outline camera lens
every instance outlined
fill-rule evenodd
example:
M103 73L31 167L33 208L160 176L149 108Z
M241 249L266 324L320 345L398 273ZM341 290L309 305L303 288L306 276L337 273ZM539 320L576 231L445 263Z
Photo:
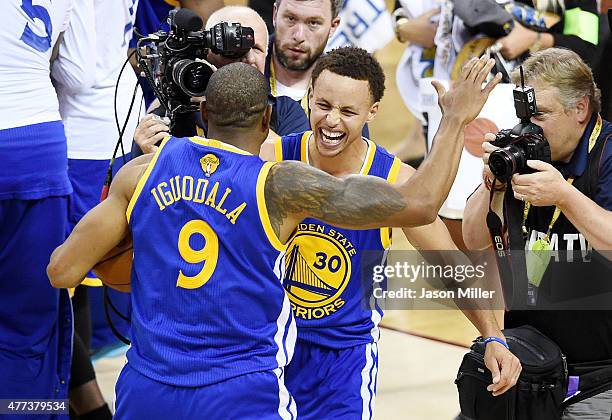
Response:
M189 96L203 96L205 92L209 79L213 72L212 68L205 63L187 59L181 59L174 66L172 72L173 81Z
M228 59L238 59L244 57L254 45L254 32L252 28L247 26L243 26L238 23L232 23L222 22L212 27L209 32L205 33L206 41L206 45L209 45L213 53L219 54Z
M523 150L513 145L511 145L492 152L489 158L489 166L494 176L499 179L505 181L509 180L515 172L516 173L524 168L526 163L525 154Z

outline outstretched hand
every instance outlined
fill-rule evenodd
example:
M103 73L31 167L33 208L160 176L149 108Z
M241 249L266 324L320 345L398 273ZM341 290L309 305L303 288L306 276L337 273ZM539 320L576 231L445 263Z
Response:
M464 65L457 79L452 84L448 92L441 83L437 81L431 81L438 94L438 102L443 114L450 117L456 117L462 122L466 124L475 119L482 109L490 93L493 89L501 80L501 74L497 73L493 79L489 81L483 89L482 86L495 64L495 60L482 57L479 59L473 58Z

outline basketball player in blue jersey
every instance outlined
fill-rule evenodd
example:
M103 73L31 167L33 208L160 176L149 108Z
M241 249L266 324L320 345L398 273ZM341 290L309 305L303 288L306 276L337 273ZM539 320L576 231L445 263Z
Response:
M298 227L288 246L284 267L284 284L292 304L298 328L297 342L293 360L286 370L286 384L296 401L301 418L311 419L330 418L371 418L374 409L378 356L379 323L383 315L382 309L369 310L362 302L372 284L362 280L362 274L373 270L362 267L364 252L379 251L382 257L392 243L389 228L354 231L336 227L316 219L306 218ZM372 141L361 137L363 125L374 120L384 89L384 73L378 62L362 48L347 47L334 50L320 58L313 71L310 101L312 131L279 138L262 146L261 158L279 161L300 160L337 177L357 174L374 176L394 183L407 181L416 171ZM502 344L487 345L487 365L497 377L491 391L501 394L514 385L520 371L520 363ZM418 249L449 250L457 249L440 219L427 226L403 229L408 238ZM503 337L492 311L465 310L466 314L484 336ZM435 141L445 132L443 127Z
M291 359L296 332L290 305L281 282L281 265L288 239L302 220L311 217L350 229L369 229L384 226L412 226L432 223L450 188L460 159L462 127L477 115L497 80L481 88L488 67L473 61L467 65L453 88L446 94L440 86L440 103L450 123L444 125L429 158L408 181L394 185L375 177L349 177L342 180L299 162L266 163L256 155L268 134L271 111L267 101L267 80L258 70L244 63L232 63L215 72L209 82L202 111L212 139L167 137L155 154L139 157L122 168L111 187L109 198L90 211L77 225L65 243L54 251L47 272L54 287L73 287L79 284L88 271L130 234L133 241L132 290L132 345L127 355L128 361L117 383L117 418L296 418L295 402L284 386L285 367Z
M87 54L92 48L87 39L81 40L72 61L56 59L59 47L65 48L60 38L71 20L72 0L5 0L0 3L0 14L4 20L0 32L0 141L0 264L0 399L67 399L71 354L72 316L68 293L51 288L44 270L52 251L66 238L68 197L72 191L67 172L67 145L56 94L49 72L61 68L65 78L58 74L56 80L78 90L87 86L88 73L92 70Z

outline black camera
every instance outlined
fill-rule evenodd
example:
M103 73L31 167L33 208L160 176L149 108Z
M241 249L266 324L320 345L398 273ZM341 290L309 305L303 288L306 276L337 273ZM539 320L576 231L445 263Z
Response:
M168 17L170 32L159 31L148 37L139 40L137 51L139 64L157 97L168 112L171 120L177 112L193 112L198 110L199 104L192 103L191 98L204 95L210 77L216 68L205 60L209 50L228 58L238 59L246 55L254 45L254 32L252 28L235 23L222 22L207 30L202 30L203 22L199 16L189 9L181 9L177 11L171 11ZM144 41L148 43L145 48L146 54L142 54L141 45Z
M496 178L503 181L507 181L516 173L527 173L534 172L527 165L527 160L539 160L550 163L551 159L550 145L544 136L542 128L531 122L531 117L537 113L537 108L534 89L524 85L523 72L521 66L521 87L517 86L513 91L515 111L521 122L511 129L500 130L492 144L500 148L491 153L489 160L489 167Z

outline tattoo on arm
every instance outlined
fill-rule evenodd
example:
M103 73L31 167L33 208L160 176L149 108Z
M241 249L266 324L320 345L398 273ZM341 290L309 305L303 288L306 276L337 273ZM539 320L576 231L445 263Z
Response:
M280 162L271 168L265 184L265 197L270 220L275 233L279 234L281 225L289 216L308 217L316 218L332 224L357 228L366 224L383 222L389 217L404 210L406 205L402 195L393 187L384 180L376 177L355 175L342 179L336 178L317 169L298 162Z

